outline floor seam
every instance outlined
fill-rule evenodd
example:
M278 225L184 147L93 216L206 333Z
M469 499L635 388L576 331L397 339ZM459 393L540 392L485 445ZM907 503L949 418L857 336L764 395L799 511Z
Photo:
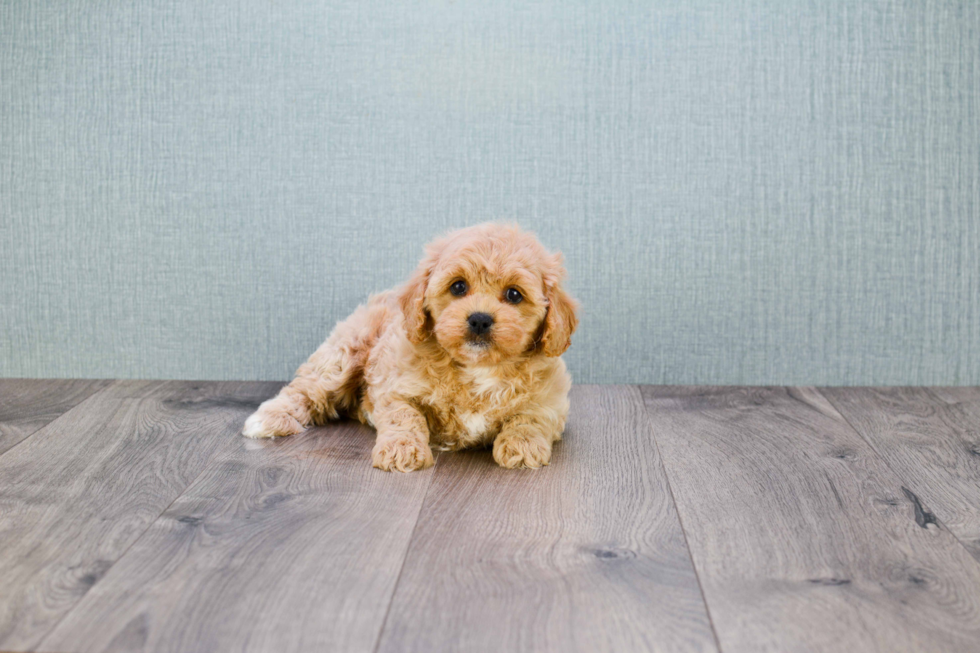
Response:
M658 443L655 431L643 393L643 386L637 384L635 387L640 395L642 410L654 444L667 487L668 493L680 526L684 543L698 587L716 646L719 653L723 651L704 589L689 542L688 535L684 526L680 509L675 497L666 464Z
M77 404L73 406L50 421L42 425L11 446L11 447L0 453L0 460L5 455L31 439L37 434L62 419L94 398L100 395L117 384L119 380L111 379L106 380L110 382L106 386L102 387L83 399ZM98 381L103 379L95 379Z
M843 421L861 440L865 442L884 464L895 476L901 483L911 485L891 464L881 452L848 418L828 394L823 391L827 388L815 387L814 389L830 404ZM946 525L944 520L935 517L941 528L949 534L966 552L969 558L980 566L980 562L973 553L953 531ZM941 401L937 396L930 392L928 387L919 387L928 392L932 400ZM905 486L899 488L905 490ZM935 511L935 505L931 509Z
M109 566L98 580L85 590L71 608L63 615L56 622L39 641L34 650L41 650L46 639L51 636L60 624L77 609L87 595L101 582L106 578L111 571L132 549L135 545L143 539L157 521L182 497L186 494L187 490L195 484L211 467L219 456L232 446L234 439L229 438L223 448L219 448L203 467L201 471L180 490L173 500L148 522L146 527L139 535Z
M406 546L405 551L396 580L393 586L386 611L381 623L375 645L372 650L377 653L380 646L387 623L402 577L422 514L427 503L431 492L435 475L438 469L438 464L442 457L441 452L436 451L435 454L435 460L432 468L432 472L417 514L416 519ZM384 472L387 473L398 473L396 472Z

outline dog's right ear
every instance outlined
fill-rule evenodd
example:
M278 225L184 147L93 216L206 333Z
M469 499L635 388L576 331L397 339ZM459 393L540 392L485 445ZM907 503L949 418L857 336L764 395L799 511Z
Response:
M409 341L414 344L418 344L425 340L431 333L431 319L424 305L425 294L430 277L437 263L441 249L441 241L427 247L425 256L412 276L399 292L398 301L404 316L405 327Z

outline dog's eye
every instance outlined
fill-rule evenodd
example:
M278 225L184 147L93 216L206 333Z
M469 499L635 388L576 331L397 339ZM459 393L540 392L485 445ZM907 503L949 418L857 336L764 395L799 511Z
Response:
M505 298L509 303L516 304L520 303L523 299L523 295L515 288L508 288L505 294Z
M466 282L462 280L458 280L450 286L450 290L451 294L458 297L466 294L468 288Z

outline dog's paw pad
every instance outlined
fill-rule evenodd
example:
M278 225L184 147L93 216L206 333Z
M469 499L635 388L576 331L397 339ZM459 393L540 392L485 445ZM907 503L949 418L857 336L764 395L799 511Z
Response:
M242 432L244 436L251 438L268 438L286 436L300 433L303 429L299 422L289 414L274 414L264 413L260 411L251 415L246 421Z
M373 466L385 471L392 471L409 472L430 467L433 463L433 456L429 445L414 438L400 438L388 439L377 443L372 453Z
M493 447L493 458L501 466L508 469L525 468L535 469L550 464L552 449L551 445L542 438L503 437L496 440Z

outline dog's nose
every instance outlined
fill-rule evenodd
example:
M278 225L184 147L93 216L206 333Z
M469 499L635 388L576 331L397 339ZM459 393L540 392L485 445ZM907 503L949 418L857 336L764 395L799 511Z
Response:
M482 335L488 332L493 325L494 321L492 316L486 313L472 313L468 318L469 330L475 335Z

